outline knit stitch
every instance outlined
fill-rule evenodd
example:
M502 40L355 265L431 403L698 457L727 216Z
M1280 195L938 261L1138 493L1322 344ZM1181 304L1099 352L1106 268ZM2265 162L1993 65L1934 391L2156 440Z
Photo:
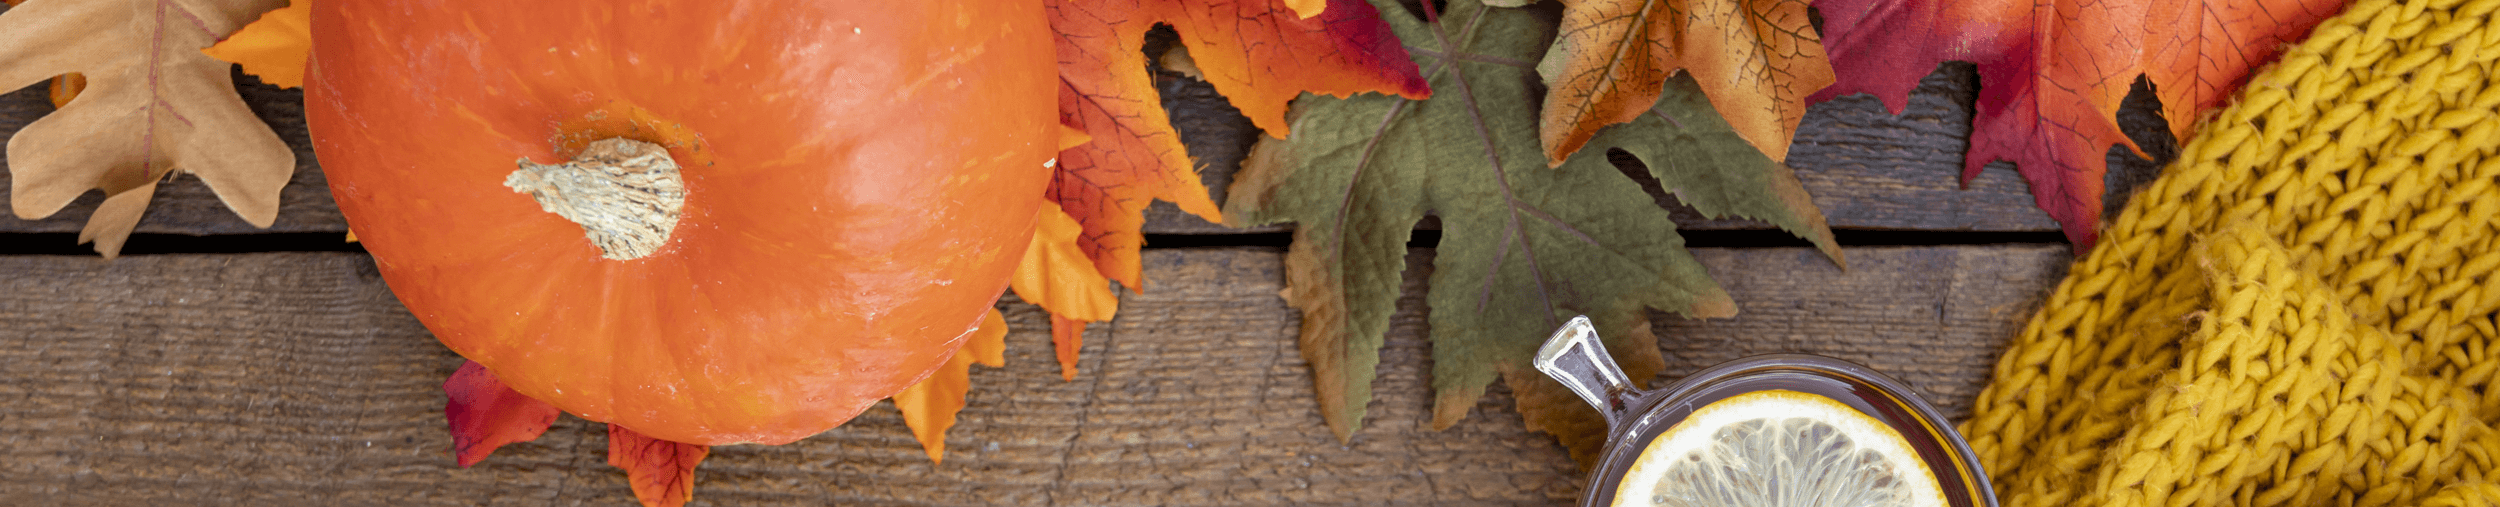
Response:
M2492 346L2500 330L2500 119L2498 0L2365 0L2318 26L2310 37L2252 79L2233 104L2206 123L2161 178L2141 189L2005 352L1963 429L2007 506L2500 506L2500 391L2492 385L2500 365Z

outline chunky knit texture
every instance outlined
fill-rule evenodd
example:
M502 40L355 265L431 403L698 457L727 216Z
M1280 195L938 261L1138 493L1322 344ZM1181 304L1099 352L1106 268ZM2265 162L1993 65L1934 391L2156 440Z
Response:
M2208 121L2161 178L2140 190L2007 350L1963 431L1991 474L2001 501L2009 507L2242 505L2247 506L2500 505L2500 391L2492 383L2500 371L2500 320L2500 91L2494 76L2500 55L2499 0L2364 0L2316 28L2312 36L2252 79L2233 104Z

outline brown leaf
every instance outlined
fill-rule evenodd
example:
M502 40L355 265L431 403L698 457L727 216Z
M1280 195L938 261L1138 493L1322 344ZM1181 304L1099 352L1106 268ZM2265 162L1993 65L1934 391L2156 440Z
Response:
M1806 0L1567 0L1559 37L1538 67L1550 88L1543 107L1540 136L1550 166L1559 166L1606 126L1628 122L1651 109L1675 71L1690 72L1714 105L1736 132L1774 161L1783 161L1806 107L1805 98L1833 82L1833 72L1809 18Z
M619 425L609 424L609 464L627 471L634 494L644 507L678 507L690 501L694 482L694 470L708 454L708 446L667 441L646 436Z
M103 189L113 212L92 216L82 235L107 257L117 256L121 242L134 228L153 185L179 170L197 175L236 213L254 226L267 227L276 219L279 193L294 171L294 153L242 103L231 81L229 64L198 52L260 14L284 5L284 0L38 1L0 13L0 89L12 89L73 72L85 75L89 85L76 99L20 130L5 150L12 173L12 209L20 218L35 219L49 216L89 189Z

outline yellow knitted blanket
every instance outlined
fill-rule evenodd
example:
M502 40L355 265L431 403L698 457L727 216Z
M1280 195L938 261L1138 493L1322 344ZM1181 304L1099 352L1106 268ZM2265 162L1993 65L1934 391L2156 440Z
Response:
M2321 26L2246 87L2233 105L2208 121L2167 173L2135 194L2095 251L2079 261L2005 353L1963 430L1991 475L2002 504L2011 507L2239 505L2248 506L2500 505L2500 389L2492 384L2500 369L2500 320L2500 86L2495 86L2500 0L2364 0Z

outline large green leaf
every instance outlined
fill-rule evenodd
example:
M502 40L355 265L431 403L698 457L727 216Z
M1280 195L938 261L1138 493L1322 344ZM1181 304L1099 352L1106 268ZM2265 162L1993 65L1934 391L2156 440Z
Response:
M1685 249L1666 210L1605 158L1605 149L1586 150L1557 168L1547 169L1537 136L1539 78L1534 67L1553 37L1553 24L1523 10L1484 7L1478 0L1451 0L1447 11L1416 18L1394 2L1374 0L1431 82L1433 97L1425 101L1370 94L1341 99L1306 95L1291 113L1291 138L1260 141L1243 167L1225 214L1238 225L1290 222L1299 224L1288 259L1288 302L1305 312L1300 347L1315 371L1323 415L1341 439L1349 439L1363 418L1389 317L1393 311L1413 225L1429 212L1443 220L1429 288L1436 428L1460 421L1490 383L1505 371L1534 373L1526 363L1543 339L1571 315L1590 315L1636 379L1650 377L1661 362L1647 332L1646 308L1698 317L1733 316L1735 305ZM1653 114L1601 134L1591 146L1619 147L1647 159L1660 182L1707 213L1766 217L1831 249L1828 231L1792 176L1733 134L1688 79L1674 80ZM1572 402L1522 406L1532 423L1579 408Z

